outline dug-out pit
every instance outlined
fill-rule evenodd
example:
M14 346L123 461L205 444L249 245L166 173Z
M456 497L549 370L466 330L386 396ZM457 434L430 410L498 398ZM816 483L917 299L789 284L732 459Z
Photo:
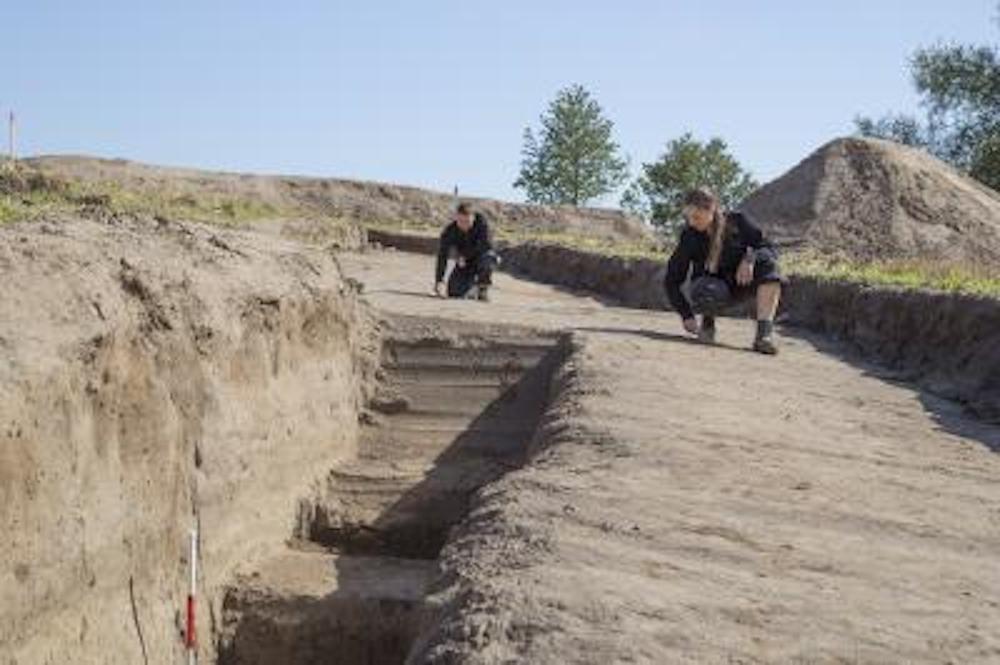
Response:
M522 331L447 331L448 324L437 323L436 335L397 334L384 341L381 383L365 414L358 457L331 470L323 494L302 507L298 534L288 552L233 588L226 596L219 651L220 664L387 664L404 662L418 636L433 625L437 614L426 594L438 573L437 558L451 527L463 520L475 491L525 462L535 430L548 403L550 377L563 358L562 345L553 338Z

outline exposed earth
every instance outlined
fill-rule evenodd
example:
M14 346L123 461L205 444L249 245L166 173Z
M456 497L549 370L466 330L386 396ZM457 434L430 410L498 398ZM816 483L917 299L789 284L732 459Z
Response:
M907 387L818 337L786 336L780 357L767 358L745 351L751 328L739 320L722 322L722 346L707 349L679 335L675 316L615 308L538 284L500 277L493 304L435 300L419 287L430 266L424 257L386 252L339 257L347 273L364 285L364 295L404 338L467 340L478 337L474 324L490 326L509 337L509 325L527 326L525 345L547 330L565 335L565 363L554 370L552 401L532 442L532 459L479 490L441 552L439 576L392 558L398 572L380 578L402 580L388 596L409 600L410 633L420 635L407 663L990 663L1000 661L1000 492L995 481L1000 470L1000 430L966 416L959 406ZM295 564L251 584L260 597L330 598L330 579L288 589ZM407 435L396 429L397 447L370 447L367 473L398 460ZM411 406L415 414L453 409L462 390L430 401L429 385ZM470 448L460 438L443 450L431 479ZM248 611L261 626L287 626L264 604ZM413 589L423 582L430 594L421 606ZM397 506L368 519L372 525L399 511ZM492 408L505 402L502 388ZM524 445L526 432L511 435ZM250 658L232 662L279 662Z
M232 664L395 663L983 663L1000 663L1000 427L908 382L912 377L867 363L842 344L790 327L781 329L781 354L773 358L750 353L751 322L723 318L718 347L703 346L682 335L674 313L618 307L581 293L499 273L492 303L433 298L430 256L357 246L358 236L331 237L309 216L236 229L113 210L98 202L0 228L0 560L0 665L83 663L173 663L184 659L189 528L199 530L198 647L201 662ZM151 170L133 165L66 161L58 168L99 178L154 179L154 190L242 192L259 187L278 210L289 192L358 187L363 204L376 186ZM931 299L895 298L901 316L860 323L864 349L934 365L931 346L900 351ZM995 303L953 300L956 319L968 328L952 365L996 362L989 332L958 316L995 317ZM969 390L995 405L996 380L979 376L956 395L974 406ZM375 197L421 216L408 194L386 190ZM948 317L939 313L924 330L944 335ZM580 271L580 264L549 260L547 271ZM836 143L832 152L879 148ZM934 369L942 385L960 378ZM560 256L540 249L521 258ZM641 283L656 289L651 268ZM835 301L822 315L839 317Z
M965 269L992 269L1000 260L1000 195L923 151L887 141L865 138L843 138L827 143L781 177L759 188L740 207L753 215L782 246L826 257L857 260L894 259L968 262Z

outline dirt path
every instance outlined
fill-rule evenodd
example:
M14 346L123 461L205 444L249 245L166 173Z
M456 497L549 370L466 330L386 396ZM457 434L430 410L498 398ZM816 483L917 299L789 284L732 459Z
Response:
M426 296L432 269L429 258L389 252L340 256L344 271L365 285L364 296L382 312L492 323L512 323L573 333L574 350L561 376L563 391L550 412L547 447L532 463L488 486L443 553L446 583L437 594L445 618L413 657L414 662L533 663L688 662L707 663L843 662L1000 663L1000 485L1000 430L967 418L957 406L902 385L818 339L786 338L781 356L771 359L742 351L752 332L748 323L723 321L720 332L724 347L706 348L681 339L674 315L620 309L501 275L491 304L443 301Z

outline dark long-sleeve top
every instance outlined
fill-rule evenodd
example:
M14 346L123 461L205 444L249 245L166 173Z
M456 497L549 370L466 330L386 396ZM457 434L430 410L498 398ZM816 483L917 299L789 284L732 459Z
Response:
M689 226L685 226L675 249L668 262L664 284L668 298L673 308L685 319L691 318L693 314L691 306L681 291L681 287L687 278L690 268L692 280L707 273L706 263L709 250L709 234L697 230ZM744 213L733 211L727 213L727 220L717 274L721 278L733 284L740 263L746 255L748 248L758 249L772 246L758 226Z
M472 225L468 231L462 231L454 221L448 224L441 233L437 258L435 276L435 281L439 283L443 280L447 265L447 261L452 250L456 251L459 256L463 257L468 265L474 265L481 256L492 249L492 243L488 223L482 214L476 213Z

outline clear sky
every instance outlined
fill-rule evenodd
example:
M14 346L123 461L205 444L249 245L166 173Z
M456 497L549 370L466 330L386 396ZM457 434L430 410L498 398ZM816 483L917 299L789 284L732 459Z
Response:
M905 65L914 48L940 41L996 43L996 0L772 0L630 1L544 0L380 2L321 0L252 1L4 0L0 16L0 110L15 109L20 117L23 152L89 154L218 169L353 177L447 189L457 183L465 193L513 199L523 128L533 124L559 87L580 82L592 91L616 124L617 138L635 165L656 158L667 141L689 129L698 137L723 136L741 161L760 179L774 178L828 139L853 132L853 116L917 108Z

